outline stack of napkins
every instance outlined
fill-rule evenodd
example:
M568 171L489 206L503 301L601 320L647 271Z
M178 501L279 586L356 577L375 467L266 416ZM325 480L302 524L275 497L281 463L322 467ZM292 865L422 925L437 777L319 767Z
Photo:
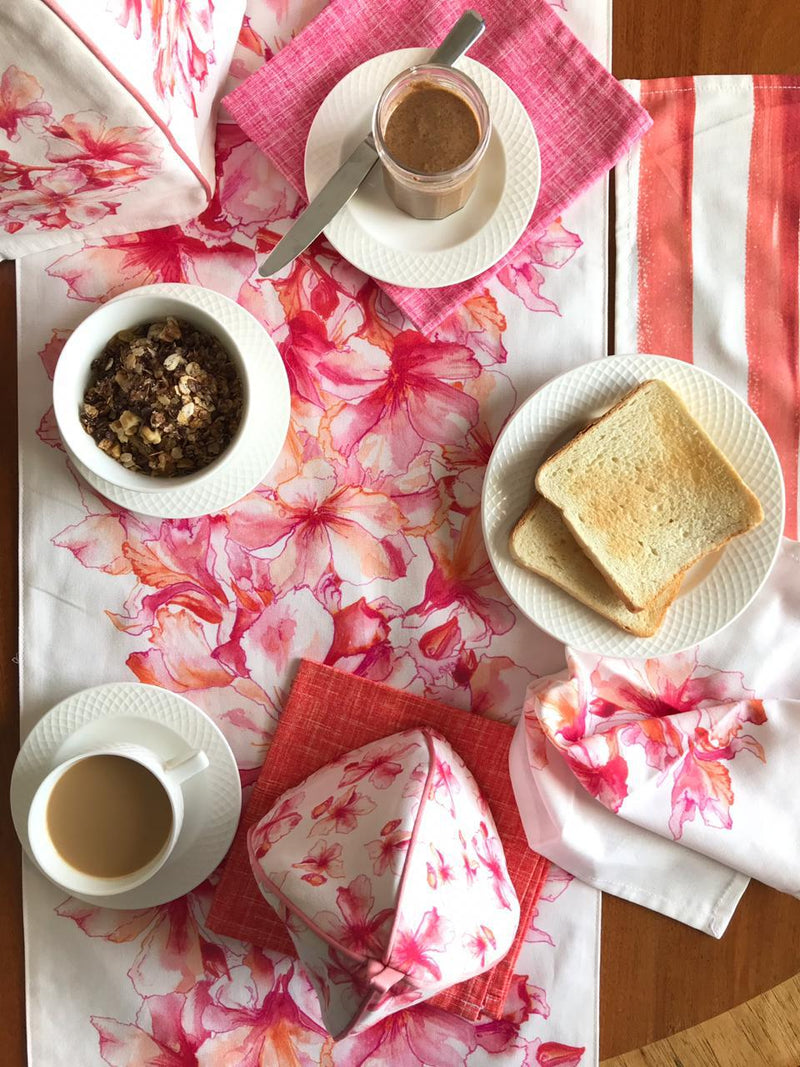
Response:
M516 562L553 582L577 599L633 635L647 637L657 633L688 569L703 557L761 523L764 514L758 500L670 388L663 381L651 380L638 385L600 418L544 462L536 474L537 495L511 532L510 551Z

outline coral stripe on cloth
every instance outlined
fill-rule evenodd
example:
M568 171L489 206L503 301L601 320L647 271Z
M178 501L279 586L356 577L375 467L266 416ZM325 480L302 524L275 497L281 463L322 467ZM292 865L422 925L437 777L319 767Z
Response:
M617 171L616 351L644 351L685 359L715 374L748 401L767 429L780 456L787 490L786 536L798 537L798 453L800 449L800 313L798 305L798 228L800 224L800 76L734 76L669 79L624 83L650 112L655 126Z
M746 339L749 364L748 401L764 423L781 457L787 493L787 536L797 537L797 456L800 420L800 379L798 369L798 227L800 219L800 102L797 98L800 85L788 88L781 77L754 77L754 114L748 195L745 295L746 301Z
M694 94L683 83L684 79L672 79L669 89L651 88L642 93L643 101L650 111L655 125L641 146L640 193L637 233L640 267L638 296L639 302L638 351L665 353L692 362L692 153L691 149L695 110Z
M550 865L529 848L508 777L509 750L514 731L512 727L476 714L466 713L305 659L301 664L264 765L241 822L210 911L208 924L215 932L247 941L293 955L297 954L282 922L258 890L247 854L246 833L286 790L295 786L314 771L348 751L413 726L430 726L438 730L461 756L473 774L490 807L503 845L510 875L520 902L520 924L512 949L496 967L435 997L431 1003L475 1021L483 1015L501 1017L519 955Z
M543 0L521 6L513 0L494 0L481 6L489 30L469 53L500 76L516 93L532 119L541 147L542 185L533 217L516 246L487 272L460 284L436 289L418 290L380 284L396 304L421 330L428 332L508 264L529 256L538 233L621 158L651 125L647 113L620 86ZM393 6L393 18L386 18L384 7L369 0L335 0L299 36L224 100L226 105L248 136L262 149L295 190L304 193L304 151L309 129L320 104L341 78L359 64L388 50L437 44L464 9L456 0L442 0L433 6L422 0L407 0Z

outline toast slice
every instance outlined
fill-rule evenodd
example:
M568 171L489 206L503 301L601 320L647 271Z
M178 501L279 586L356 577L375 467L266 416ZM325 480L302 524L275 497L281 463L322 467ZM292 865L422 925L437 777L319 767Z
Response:
M547 579L584 604L629 633L639 637L650 637L658 631L668 608L677 594L681 581L674 581L658 599L642 611L631 612L610 587L601 574L581 549L564 523L557 507L537 496L512 530L509 540L510 555L521 565Z
M659 596L697 560L763 521L762 505L691 415L674 392L663 381L651 380L638 385L604 415L543 463L536 476L536 489L560 510L562 517L579 544L631 611L640 611Z

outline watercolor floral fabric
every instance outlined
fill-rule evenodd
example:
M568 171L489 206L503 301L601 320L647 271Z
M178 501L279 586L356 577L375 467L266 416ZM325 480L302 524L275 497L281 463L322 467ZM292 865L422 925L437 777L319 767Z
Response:
M190 4L158 0L114 0L100 7L77 0L61 0L60 4L31 0L9 0L0 16L0 145L0 255L11 258L73 241L83 233L89 238L184 221L198 214L208 202L214 185L214 103L227 68L243 14L243 0L216 5L210 0Z
M564 833L555 851L545 843L542 850L598 884L720 936L750 876L791 894L800 896L800 839L794 777L800 753L800 669L787 651L797 639L800 614L800 545L785 539L776 568L750 608L723 633L686 652L646 661L612 660L568 651L568 674L531 683L515 741L516 755L525 754L512 777L529 839L533 845L547 834L531 803L543 804L556 823L564 821ZM582 825L570 824L569 804L577 798L574 815ZM656 894L649 883L655 870L662 884ZM524 800L525 778L535 789Z
M518 929L520 909L491 812L464 761L441 736L428 729L412 729L355 750L309 776L299 787L281 798L247 835L251 864L262 893L286 923L304 967L319 996L324 1026L335 1037L359 1033L395 1012L421 1002L492 967L508 953Z
M27 256L19 264L20 362L22 693L23 731L57 700L88 685L123 679L146 680L186 695L217 721L234 750L245 789L257 778L298 658L304 656L479 713L514 721L531 680L563 665L563 647L520 618L494 579L482 543L479 513L482 472L498 433L515 406L548 377L604 354L605 198L600 185L538 237L534 253L505 272L429 337L413 331L377 288L320 240L279 280L257 281L257 262L298 210L295 195L235 125L223 121L216 132L214 197L192 222L89 238L72 230L73 245ZM554 868L521 952L503 1020L472 1023L422 1003L334 1045L322 1024L318 998L299 963L215 934L205 925L216 876L179 901L136 912L114 912L67 899L27 867L24 890L27 929L29 1038L31 1067L124 1067L302 1064L438 1067L590 1065L596 1061L598 893ZM161 281L203 284L237 300L255 314L279 345L293 387L292 423L284 451L263 485L228 511L193 521L160 522L127 513L92 493L70 468L53 423L49 383L64 339L90 310L128 288ZM230 72L240 78L313 16L315 4L252 2ZM575 0L563 14L575 32L607 60L607 11ZM336 859L311 842L304 874L337 871ZM141 5L142 38L150 40L149 6ZM139 5L130 4L128 26L135 26Z

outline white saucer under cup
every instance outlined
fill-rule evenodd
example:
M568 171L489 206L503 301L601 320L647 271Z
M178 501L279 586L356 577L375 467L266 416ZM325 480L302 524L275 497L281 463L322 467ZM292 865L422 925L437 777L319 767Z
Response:
M785 497L780 462L768 434L749 406L717 378L689 363L665 357L639 354L608 357L583 365L548 382L523 403L500 434L487 467L482 497L483 533L490 561L505 591L524 614L546 632L578 650L609 656L647 658L683 651L714 635L734 620L748 606L766 580L778 555L784 523ZM509 555L508 540L511 529L530 503L536 471L544 459L638 384L649 379L661 379L675 390L690 412L760 500L764 513L763 522L690 570L657 635L640 639L622 630L544 578L517 564Z
M247 353L251 395L264 407L263 417L253 419L236 457L202 484L181 486L177 479L174 488L160 488L158 493L142 492L117 486L92 472L67 448L66 452L75 468L88 484L107 499L135 513L158 518L171 519L192 518L216 513L235 503L264 481L281 452L289 426L291 403L289 384L282 358L270 336L250 312L225 296L200 286L177 283L162 283L126 291L113 299L117 302L139 294L171 296L190 301L211 314L234 336L240 349Z
M59 703L38 721L23 743L12 773L10 796L13 822L23 848L34 864L28 837L28 813L39 786L57 765L79 755L121 742L145 746L164 761L203 751L209 766L182 783L184 814L180 832L166 863L146 882L123 893L106 896L72 892L73 896L99 907L135 909L157 906L186 894L206 879L224 859L237 829L241 807L241 785L236 760L222 732L205 712L183 697L158 687L137 683L113 683L81 691Z
M417 220L399 210L385 191L381 166L376 166L348 204L340 210L323 232L344 259L379 281L412 288L436 288L468 280L493 266L515 245L531 218L539 193L541 171L538 140L526 110L511 89L488 68L464 56L455 65L477 84L488 104L494 130L473 193L465 207L443 220ZM372 112L385 86L403 69L430 60L431 49L403 49L377 56L351 71L331 91L321 105L309 131L305 154L305 184L311 200L371 129Z

